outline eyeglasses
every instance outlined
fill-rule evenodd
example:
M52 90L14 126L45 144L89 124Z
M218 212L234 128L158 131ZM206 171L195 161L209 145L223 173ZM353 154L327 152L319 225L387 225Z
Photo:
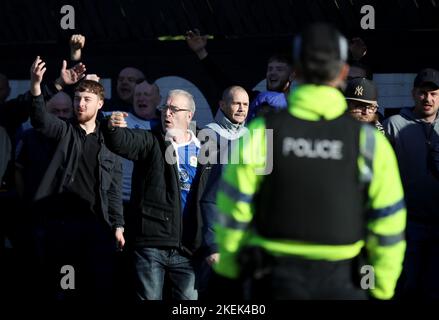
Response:
M191 112L191 110L189 109L180 108L172 105L162 105L157 108L157 109L162 112L166 112L169 109L171 113L175 114L176 113L182 111L187 111Z
M372 113L376 112L378 108L377 107L376 105L353 105L355 106L350 106L350 108L351 110L360 111L366 110L367 112Z

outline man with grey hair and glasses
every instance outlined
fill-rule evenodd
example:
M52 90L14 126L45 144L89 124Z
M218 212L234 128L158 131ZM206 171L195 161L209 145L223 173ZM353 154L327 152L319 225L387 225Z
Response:
M201 213L198 204L204 189L210 170L210 164L201 164L199 160L200 150L200 142L189 128L190 123L195 113L195 103L192 95L185 90L171 90L168 94L165 104L158 108L161 112L161 128L153 131L130 129L126 128L126 113L115 112L105 121L106 135L109 149L123 157L134 161L132 188L129 213L126 217L127 246L130 251L135 269L135 294L139 300L163 300L163 287L166 274L170 281L170 293L175 300L196 300L198 296L195 286L194 260L202 244L202 224Z

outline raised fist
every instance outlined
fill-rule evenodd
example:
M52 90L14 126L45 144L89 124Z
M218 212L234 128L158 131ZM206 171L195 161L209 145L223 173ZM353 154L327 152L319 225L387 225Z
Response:
M197 54L200 59L203 59L206 55L207 57L207 52L205 48L207 44L208 35L200 35L200 31L198 29L194 29L194 31L190 30L186 32L186 36L185 38L188 45L191 50Z
M85 42L85 38L83 35L79 34L75 34L71 36L70 41L70 46L72 50L79 50L84 48Z
M112 112L112 113L108 122L108 126L110 129L113 128L118 127L122 128L127 127L127 122L126 124L125 118L128 117L128 113L124 112L116 111L118 112Z

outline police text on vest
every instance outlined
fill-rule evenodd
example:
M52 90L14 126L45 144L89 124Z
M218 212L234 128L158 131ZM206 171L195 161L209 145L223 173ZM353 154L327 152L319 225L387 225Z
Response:
M338 140L329 140L325 139L321 140L317 139L315 140L302 138L298 138L286 137L283 141L283 155L288 156L292 151L296 157L305 158L317 158L339 160L343 158L342 150L343 146L343 142Z

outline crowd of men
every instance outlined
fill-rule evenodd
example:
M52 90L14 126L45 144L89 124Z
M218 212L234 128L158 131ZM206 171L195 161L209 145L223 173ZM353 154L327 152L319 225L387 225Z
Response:
M142 71L129 66L120 71L115 98L107 100L98 75L86 74L86 66L80 62L85 42L85 36L73 35L70 40L72 62L63 61L57 80L45 79L46 63L38 56L30 66L30 90L16 98L7 100L10 90L7 77L0 73L0 205L2 209L0 290L11 298L19 297L23 290L42 300L199 300L216 301L222 299L439 299L439 277L434 270L439 264L439 140L439 71L429 68L421 70L414 80L412 93L414 106L401 109L400 113L385 119L378 111L378 91L368 67L361 63L367 49L362 39L346 40L337 30L327 24L314 24L295 37L291 56L274 53L267 63L266 92L255 92L228 78L206 51L207 39L196 30L187 32L186 42L218 87L218 104L210 106L214 121L202 129L193 124L196 107L193 94L179 88L171 89L163 99L158 84L149 82ZM373 268L365 286L364 266ZM73 267L74 277L63 271L67 265Z

